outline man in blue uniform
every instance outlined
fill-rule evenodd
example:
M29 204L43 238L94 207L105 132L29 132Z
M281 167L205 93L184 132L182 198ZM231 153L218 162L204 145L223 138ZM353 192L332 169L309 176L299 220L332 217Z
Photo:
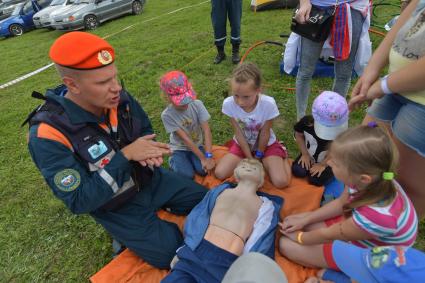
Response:
M182 236L176 224L164 221L158 218L156 212L162 208L177 214L187 214L205 196L206 188L190 180L179 176L160 167L163 156L170 153L168 145L155 141L150 121L143 109L118 83L114 49L104 40L94 35L83 32L71 32L58 38L51 47L49 54L63 80L63 85L47 91L45 98L46 102L30 115L29 148L32 158L55 195L74 213L79 214L88 213L116 239L149 263L158 268L168 268L177 248L182 244Z
M227 24L227 17L230 23L231 29L231 36L230 40L232 45L232 63L235 64L239 63L240 59L239 53L239 49L241 41L240 32L241 32L240 25L241 27L242 7L242 0L211 0L212 7L211 14L211 18L214 31L214 40L217 50L217 54L214 60L214 64L218 64L222 62L226 57L224 50L224 48L227 36L226 28Z

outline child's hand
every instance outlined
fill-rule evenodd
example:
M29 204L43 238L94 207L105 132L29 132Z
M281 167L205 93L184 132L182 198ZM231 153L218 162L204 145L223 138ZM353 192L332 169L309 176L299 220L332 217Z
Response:
M303 154L300 158L298 162L301 166L307 170L309 170L312 164L314 164L314 161L312 157L308 154Z
M204 171L208 172L209 175L213 169L214 169L216 164L215 163L214 159L212 158L208 158L201 160L201 162L202 166L204 170Z
M290 232L286 232L281 230L282 234L286 236L288 238L295 242L297 242L297 238L298 234L300 231Z
M278 224L281 228L280 230L283 234L292 232L303 229L305 226L309 224L308 215L312 212L304 212L306 213L301 213L293 215L286 217L283 221Z
M322 173L325 169L326 167L327 166L321 163L315 163L310 169L311 176L313 176L317 175L317 177L320 177Z

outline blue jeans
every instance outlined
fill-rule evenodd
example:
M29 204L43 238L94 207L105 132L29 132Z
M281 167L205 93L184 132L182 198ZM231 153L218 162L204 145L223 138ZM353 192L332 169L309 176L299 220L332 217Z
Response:
M323 42L314 42L301 36L300 65L296 79L296 96L297 120L299 120L305 116L309 97L311 89L311 80L315 69L316 63L319 58L323 46ZM346 97L351 80L353 65L354 65L363 23L364 19L361 13L357 10L351 9L352 25L352 33L351 48L349 58L343 61L335 61L334 67L335 71L335 76L332 90Z
M401 142L415 151L421 156L425 158L425 130L424 126L425 120L425 106L410 100L406 96L395 94L388 94L379 99L375 99L368 110L368 114L373 117L391 124L391 127L394 134Z
M206 172L203 169L200 159L191 151L183 150L176 150L170 158L169 163L170 169L180 175L193 179L195 175L195 173L202 176L206 176ZM198 147L200 148L201 152L205 153L205 152L202 146Z

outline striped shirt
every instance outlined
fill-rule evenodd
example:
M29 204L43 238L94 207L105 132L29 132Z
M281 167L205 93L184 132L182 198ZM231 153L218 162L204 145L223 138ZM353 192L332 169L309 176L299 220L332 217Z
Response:
M399 184L395 181L393 181L397 191L396 196L392 202L384 206L372 205L366 205L353 209L352 217L355 224L361 229L370 234L374 238L367 240L352 241L352 243L358 246L367 248L377 246L399 245L406 246L412 246L414 243L417 235L418 225L418 219L414 208L411 202ZM350 194L354 189L349 189Z

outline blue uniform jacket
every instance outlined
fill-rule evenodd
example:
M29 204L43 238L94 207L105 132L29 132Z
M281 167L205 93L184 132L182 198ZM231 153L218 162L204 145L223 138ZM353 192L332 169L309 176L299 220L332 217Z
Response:
M114 188L115 183L119 188L130 178L132 170L130 163L119 150L104 168L102 175L97 172L89 172L82 162L76 157L66 138L58 132L42 123L31 127L29 135L29 151L35 163L40 170L47 183L52 190L56 197L62 200L71 211L76 214L82 214L92 212L110 200L114 194ZM55 90L47 90L46 96L58 102L64 109L72 123L96 123L101 124L105 122L105 117L99 118L89 112L84 110L76 104L62 96ZM134 119L138 119L140 127L138 131L141 136L153 133L150 121L146 114L137 102L129 95L129 101L132 113ZM60 181L69 176L68 186L64 186Z
M275 232L279 219L280 210L283 204L283 199L279 197L260 192L256 192L260 196L273 203L264 210L260 209L260 214L255 222L253 231L246 243L244 252L258 252L266 255L273 259L274 259L275 241ZM209 191L201 202L191 211L186 220L184 228L185 244L193 250L200 244L205 234L208 227L211 214L218 196L226 189L233 189L232 185L229 183L223 183Z

